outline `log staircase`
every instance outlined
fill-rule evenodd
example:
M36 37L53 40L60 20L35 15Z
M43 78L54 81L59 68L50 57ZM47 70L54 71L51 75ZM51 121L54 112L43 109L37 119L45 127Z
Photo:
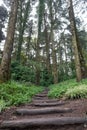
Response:
M28 108L25 107L21 108L17 108L14 114L15 115L16 115L20 118L15 119L2 121L0 124L0 130L87 130L87 118L85 117L68 117L62 116L62 114L67 113L72 113L73 109L69 108L65 108L64 105L65 103L66 102L55 99L48 99L47 95L48 91L49 90L45 90L45 91L39 94L36 94L34 98L33 96L33 100L31 105L32 107L28 109ZM60 114L61 116L58 115ZM67 101L66 103L68 103Z

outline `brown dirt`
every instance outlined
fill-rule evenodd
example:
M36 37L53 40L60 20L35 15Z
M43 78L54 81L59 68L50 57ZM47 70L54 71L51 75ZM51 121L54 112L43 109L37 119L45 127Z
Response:
M86 116L87 110L87 99L70 100L62 100L61 98L61 102L64 102L64 104L58 107L65 108L71 108L72 110L72 112L66 113L49 114L39 115L23 115L17 116L19 115L14 114L16 110L16 109L21 108L25 108L32 109L32 108L36 109L38 108L38 109L42 107L35 107L33 104L35 101L35 96L31 104L26 104L16 107L17 106L13 106L9 108L8 108L1 113L0 116L0 122L4 121L5 120L14 120L27 118L29 119L38 118L47 117L45 118L50 117L54 117L52 118L59 117L86 117L87 115ZM74 125L58 126L49 126L45 127L47 126L43 127L45 126L42 127L42 126L38 128L39 127L31 128L27 128L23 130L87 130L87 125L85 124L76 124L78 125ZM39 102L39 99L37 99L39 103L40 102L42 102L46 100L52 100L47 98L47 96L43 97L45 98L41 97L41 99ZM21 130L19 129L12 129L15 130ZM55 101L58 102L60 101ZM43 101L41 101L42 99ZM8 130L7 128L6 130Z

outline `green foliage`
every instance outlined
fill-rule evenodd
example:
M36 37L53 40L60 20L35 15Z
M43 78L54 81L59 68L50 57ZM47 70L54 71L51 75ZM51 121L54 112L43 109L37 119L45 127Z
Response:
M51 84L53 84L53 78L51 73L49 74L47 70L48 69L43 69L43 71L41 71L40 81L40 85L43 86L47 87L48 86Z
M59 69L58 67L59 71L58 74L59 76L58 81L60 82L72 79L76 77L75 66L74 61L69 63L70 62L64 62L63 60L63 63L59 65Z
M66 81L65 81L61 83L55 85L51 85L50 88L50 92L49 90L48 96L54 98L52 97L57 98L58 98L62 97L67 90L69 88L74 86L78 84L78 83L74 81L76 80L68 80Z
M11 72L13 81L14 80L23 82L31 84L33 84L31 83L35 84L36 76L35 78L36 74L34 73L36 73L34 68L36 68L31 66L33 65L32 64L34 65L32 66L35 66L35 63L34 62L32 63L28 65L30 66L22 66L24 65L20 64L16 61L13 61L15 62L12 62L11 67ZM53 78L51 73L49 74L46 68L45 68L41 66L38 66L41 68L40 77L40 85L42 86L46 86L44 87L48 86L53 83ZM38 63L37 65L39 65Z
M74 88L68 89L66 93L65 92L65 97L71 99L85 98L87 98L87 85L80 85L77 87L76 85Z
M79 83L74 80L68 80L58 84L49 86L50 90L48 94L49 97L54 98L60 98L64 97L72 99L71 98L75 99L73 98L87 98L87 79L82 80L80 83Z
M10 82L6 84L7 83L0 84L0 96L1 104L2 104L1 108L3 108L4 101L6 105L6 106L15 105L19 105L27 102L31 102L32 96L33 96L37 93L42 91L43 90L42 87L31 86L27 86L24 84L22 84L12 81Z
M11 67L12 79L15 80L16 80L24 82L30 82L35 83L35 70L31 67L24 66L22 65L17 62L12 62Z
M1 99L0 102L0 114L1 112L6 106L6 105L5 101Z

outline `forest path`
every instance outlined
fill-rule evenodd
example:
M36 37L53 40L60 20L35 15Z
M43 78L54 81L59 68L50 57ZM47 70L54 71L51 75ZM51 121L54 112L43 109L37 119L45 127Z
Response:
M33 98L32 103L30 104L21 105L20 107L13 107L9 109L2 113L1 117L0 130L37 130L87 130L87 120L86 116L87 108L87 99L71 100L67 100L49 99L47 95L48 93L48 89L45 89L42 93L38 94L36 94Z

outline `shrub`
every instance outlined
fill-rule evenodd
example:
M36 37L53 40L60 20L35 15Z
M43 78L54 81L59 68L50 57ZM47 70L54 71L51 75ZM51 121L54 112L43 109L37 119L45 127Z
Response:
M51 84L53 84L53 78L52 74L48 72L46 68L44 68L42 72L41 70L40 79L40 85L43 86L47 87Z
M19 62L14 61L16 62L12 62L11 67L11 71L12 79L18 81L26 82L30 82L35 83L35 70L33 68L26 66L22 66L24 65L17 63Z
M43 89L42 87L30 86L25 86L25 84L22 84L12 81L8 83L6 83L0 84L0 100L4 99L2 100L5 102L6 106L15 105L19 105L27 102L31 102L32 96L33 96L37 93L41 92ZM1 102L2 104L4 103L2 102Z
M79 82L76 82L73 78L72 80L68 80L58 84L49 86L50 90L48 94L49 97L54 98L58 98L65 97L70 99L83 98L87 98L87 79L85 79L78 83Z
M74 80L69 80L62 82L58 84L49 86L50 90L48 94L48 96L54 98L58 98L63 97L63 96L66 92L68 88L73 88L74 86L78 86L78 83Z
M83 98L87 98L87 85L81 85L77 86L73 87L75 88L68 89L66 93L65 92L65 97L69 99L74 99Z
M27 66L28 65L23 66L25 65L20 64L16 61L15 61L11 63L11 71L12 79L18 81L26 82L30 83L28 82L35 84L36 82L36 68L35 70L36 67L35 62L33 66L32 63ZM39 66L40 68L40 85L42 86L46 86L44 87L48 86L53 83L53 77L51 73L49 74L46 68L44 67Z

